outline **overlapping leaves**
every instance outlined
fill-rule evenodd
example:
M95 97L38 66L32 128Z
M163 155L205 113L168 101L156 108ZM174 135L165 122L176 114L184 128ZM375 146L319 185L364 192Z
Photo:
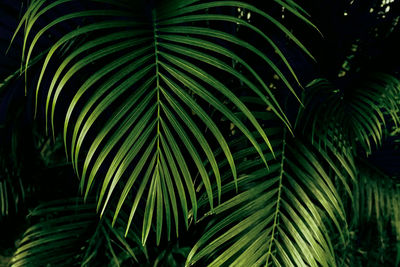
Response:
M189 201L195 220L197 213L197 199L192 175L199 173L206 190L210 208L214 208L213 183L217 185L217 202L221 197L221 172L211 146L211 138L221 148L230 168L232 180L237 181L236 162L227 141L227 137L217 125L219 117L224 116L243 134L257 152L265 167L267 163L262 146L266 145L272 152L272 145L259 122L235 93L228 87L228 83L238 80L248 88L249 93L257 96L289 127L289 123L276 98L254 67L234 51L226 48L221 44L228 44L246 50L277 74L289 90L296 94L289 80L298 80L283 52L263 30L231 13L238 7L247 9L285 34L305 52L309 54L299 40L280 22L254 6L238 1L176 1L165 3L161 2L90 0L79 3L73 0L36 0L31 3L18 28L24 28L23 56L25 64L29 64L37 43L59 25L72 21L78 24L84 20L84 24L71 30L53 43L44 61L37 85L37 104L45 78L50 66L63 47L74 47L75 40L84 39L80 44L63 55L61 63L57 63L49 86L46 90L46 115L54 132L55 128L56 106L71 88L72 83L76 88L66 110L63 134L67 152L81 181L81 187L87 197L92 187L98 188L99 198L97 208L104 212L110 201L117 201L114 223L129 193L134 192L135 196L127 225L127 234L138 206L145 201L146 205L143 221L142 242L146 242L153 220L156 224L157 241L160 241L164 223L169 237L174 222L177 235L180 215L188 226ZM224 30L220 25L238 25L239 24L263 40L277 53L285 68L281 70L267 55L264 50ZM302 9L292 1L275 0L276 4L284 7L295 16L311 25ZM40 25L40 19L51 11L69 5L73 7L70 12L54 18L47 18L46 23ZM231 65L232 61L238 62L249 75L244 75ZM212 172L207 172L202 163L205 158L210 162ZM231 109L239 110L245 117L240 119ZM256 140L254 132L261 137L261 142ZM84 81L79 84L79 76L84 77ZM209 135L205 134L204 128L208 129ZM290 79L284 73L290 73Z
M389 125L399 125L399 101L398 97L400 90L399 81L391 75L380 73L373 73L367 78L363 79L359 82L355 82L346 88L337 88L331 83L324 79L319 79L312 82L307 88L305 92L306 98L304 114L299 124L306 131L311 131L311 139L327 140L332 143L337 147L353 147L353 153L359 144L367 154L371 153L372 149L381 145L385 132L385 127Z
M141 246L140 239L131 231L127 238L123 236L124 231L120 224L116 228L111 227L111 220L110 216L106 216L99 222L95 212L95 204L92 200L85 204L79 199L73 198L49 202L38 206L30 214L31 221L36 221L25 233L10 263L11 266L41 266L45 265L58 266L85 266L97 263L104 264L104 260L111 259L111 264L118 266L123 262L133 264L137 261L136 255L146 253L145 248Z
M379 233L386 232L388 223L395 234L397 241L400 241L400 188L396 180L389 177L377 169L371 167L364 163L362 165L358 184L357 185L353 192L354 196L354 223L361 226L366 223L371 222L375 222Z
M204 234L193 248L188 258L187 265L193 264L199 261L214 266L227 265L238 266L247 265L286 266L336 266L334 249L328 232L337 232L341 237L339 241L343 244L347 237L344 207L334 184L335 176L330 173L341 175L328 154L320 154L315 150L301 142L293 139L291 135L278 126L268 128L276 158L264 147L265 155L269 163L269 169L264 168L260 159L252 147L244 144L243 140L236 140L237 150L233 155L240 163L237 168L239 176L238 181L239 192L214 209L213 219ZM222 188L222 192L228 195L236 190L233 182L228 182ZM271 120L271 115L265 112L260 112L263 118ZM268 121L269 125L275 123Z
M350 236L350 242L343 247L338 247L338 254L340 258L339 265L354 266L365 265L365 262L375 265L383 264L397 266L400 262L399 231L400 227L399 222L400 197L398 177L390 177L366 160L358 160L357 165L359 172L357 176L357 180L352 189L351 208L348 209L349 228Z

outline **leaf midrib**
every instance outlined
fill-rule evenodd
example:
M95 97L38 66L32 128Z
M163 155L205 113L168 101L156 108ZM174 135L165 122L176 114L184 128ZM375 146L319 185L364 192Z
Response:
M279 222L278 220L279 218L280 206L282 187L282 183L284 171L285 152L286 142L286 130L285 132L282 144L282 150L281 169L279 177L279 181L278 194L276 204L276 208L274 214L274 220L272 228L271 237L268 248L268 251L266 257L266 265L264 266L268 266L269 262L270 256L272 253L272 249L275 238L275 234L276 228L280 227L279 226Z

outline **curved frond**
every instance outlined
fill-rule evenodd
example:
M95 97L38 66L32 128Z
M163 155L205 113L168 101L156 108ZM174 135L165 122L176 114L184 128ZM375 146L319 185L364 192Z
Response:
M187 265L191 265L197 262L207 263L211 266L218 266L228 264L235 266L251 265L282 266L335 266L336 262L333 245L329 233L336 232L342 237L340 242L344 243L347 237L344 207L333 183L334 179L325 171L330 170L330 160L299 141L295 140L281 128L270 127L266 132L270 134L276 158L264 147L270 168L266 169L262 164L254 149L245 145L243 139L236 142L237 152L233 155L240 163L238 167L238 185L239 191L238 195L233 194L234 186L232 181L222 187L223 195L233 195L207 215L212 219L209 227L193 248L187 260ZM256 114L268 120L268 113L262 112Z
M123 229L119 227L115 228L111 227L111 223L110 218L104 218L99 223L95 211L95 203L91 202L84 205L80 199L65 199L41 204L30 213L30 219L35 222L25 233L15 253L11 260L11 266L41 266L45 265L58 266L86 266L96 261L104 263L104 260L110 258L117 267L122 260L126 260L126 257L120 259L117 255L128 254L130 262L137 261L136 254L140 254L145 252L138 237L132 236L133 230L126 240L123 234Z
M237 182L237 166L228 143L229 136L217 127L223 117L230 121L249 141L266 167L267 161L262 148L265 144L272 153L273 147L260 122L230 86L234 81L244 85L250 94L258 96L290 130L290 124L277 99L262 77L262 73L237 51L243 50L253 55L255 59L276 74L297 98L293 82L298 80L288 60L282 50L264 30L233 14L237 8L245 8L285 35L305 53L311 55L289 29L278 20L255 6L239 1L178 1L165 3L138 1L135 6L130 1L89 0L84 2L89 7L96 2L95 8L83 9L73 0L58 0L54 1L32 1L18 28L25 26L23 49L25 64L29 64L39 40L58 26L73 20L81 26L72 29L52 44L43 63L36 90L36 105L51 66L56 66L49 87L45 90L46 100L45 112L54 134L56 126L56 111L68 97L71 87L76 89L67 105L63 131L65 145L75 170L81 180L81 188L87 198L92 188L98 188L98 208L103 214L110 202L116 202L115 222L128 195L135 195L128 222L127 234L138 206L145 202L141 242L145 243L153 223L159 244L166 223L168 236L173 223L177 235L180 217L188 224L188 198L195 220L197 213L197 200L193 176L198 173L205 187L210 208L220 201L222 191L221 172L213 151L219 146L229 165L232 181ZM265 42L271 50L276 52L283 66L279 65L269 58L265 46L257 46L225 29L224 25L234 26L239 25ZM306 23L312 25L301 8L292 1L275 0L276 4L285 8L295 16ZM55 8L61 8L69 5L74 6L71 10L43 25L39 23L42 17ZM62 47L84 36L84 41L75 49L66 52L61 63L55 61ZM217 202L214 202L213 183L217 185ZM203 164L204 159L210 163L211 171L206 170ZM232 62L237 62L248 75L244 75ZM234 111L238 111L243 115L239 118Z
M311 137L314 141L318 136L323 140L328 140L337 147L347 147L352 146L354 151L356 149L355 144L359 144L369 155L373 148L381 145L382 140L385 133L384 131L387 124L399 125L399 101L398 97L400 90L400 84L398 80L390 75L382 73L376 73L355 85L351 85L347 88L337 88L328 81L323 79L319 79L312 82L307 88L305 92L305 109L301 117L299 124L307 131L311 130Z

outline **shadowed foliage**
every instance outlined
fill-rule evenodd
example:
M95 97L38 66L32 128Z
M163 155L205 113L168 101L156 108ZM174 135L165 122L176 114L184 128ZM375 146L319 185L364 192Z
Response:
M400 202L398 172L387 171L375 160L386 147L390 147L390 162L398 161L399 105L400 84L396 67L383 64L370 53L371 42L383 36L390 41L398 31L397 1L362 5L356 1L324 11L328 16L322 19L318 2L288 0L258 1L198 0L83 0L33 0L0 4L2 10L8 13L13 26L1 22L1 51L7 52L0 67L0 138L0 223L6 223L28 214L16 238L16 248L10 260L10 266L191 266L364 266L376 264L398 265L400 261ZM353 18L363 9L371 17L362 34L352 36L345 29L347 50L331 47L331 53L341 53L341 62L322 52L321 40L331 41L336 34L324 20L339 10L341 16Z

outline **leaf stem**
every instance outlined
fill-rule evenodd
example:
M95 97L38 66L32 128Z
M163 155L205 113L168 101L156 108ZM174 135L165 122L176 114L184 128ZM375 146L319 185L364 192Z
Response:
M279 212L282 188L282 183L284 171L283 165L284 167L285 156L286 136L286 130L284 130L283 142L282 147L282 155L281 164L280 162L281 169L279 179L279 184L277 202L275 211L274 215L274 219L271 236L270 242L268 250L266 257L266 265L264 266L268 266L269 262L270 256L272 253L272 249L273 243L275 239L275 233L277 226L278 228L279 220Z
M157 30L156 15L156 11L157 10L153 9L153 15L152 13L153 19L153 31L155 60L155 69L157 93L157 150L158 152L160 148L159 143L160 137L159 139L160 131L160 89L159 84L160 86L159 71L158 48L157 39ZM159 156L157 160L157 166L159 161L159 160Z

